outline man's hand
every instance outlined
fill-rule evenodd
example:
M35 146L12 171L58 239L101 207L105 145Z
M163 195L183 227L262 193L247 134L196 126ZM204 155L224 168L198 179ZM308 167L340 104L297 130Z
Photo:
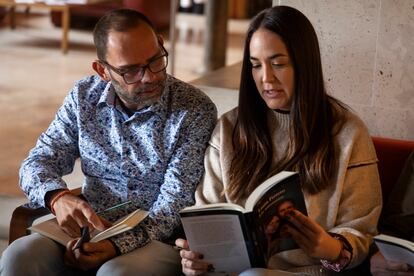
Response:
M103 231L109 226L107 222L101 219L94 211L87 202L76 196L71 194L65 194L55 201L53 207L58 223L64 232L66 232L69 236L74 237L80 237L80 227L88 226L91 230L96 229Z
M206 262L202 261L203 256L199 253L195 252L189 250L189 248L187 240L181 239L177 239L175 242L176 246L182 248L180 251L180 255L182 259L181 263L182 265L182 272L186 275L200 275L206 273L214 267L212 265Z
M318 223L296 210L289 212L285 218L289 220L295 227L287 224L282 229L283 232L287 232L307 254L309 256L313 258L325 259L329 261L336 260L340 253L342 246L340 241L330 236Z
M396 275L400 275L405 276L414 275L414 269L409 266L408 264L389 261L386 260L379 250L377 253L372 256L370 261L371 265L371 267L370 265L372 275L377 276Z
M90 242L84 243L81 249L73 249L78 239L74 239L66 244L66 251L64 257L64 261L66 265L70 266L75 267L84 271L90 270L98 267L107 261L117 256L117 254L113 244L108 240L104 240L99 242L93 243Z

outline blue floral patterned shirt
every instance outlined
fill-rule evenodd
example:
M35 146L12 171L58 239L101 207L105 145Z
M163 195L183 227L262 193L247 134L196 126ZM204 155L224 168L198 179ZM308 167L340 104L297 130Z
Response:
M85 179L82 188L83 195L96 212L129 200L133 202L125 208L103 214L108 220L113 221L137 208L150 211L148 218L132 230L111 238L122 254L144 245L151 239L163 241L169 238L180 222L178 214L179 210L194 203L194 191L204 172L203 161L204 152L215 124L217 116L216 107L204 93L190 85L167 75L166 85L159 102L136 112L130 116L123 110L111 85L94 75L79 81L68 95L46 132L42 133L20 170L20 185L28 197L32 207L45 206L45 196L47 192L67 187L61 176L72 172L76 158L80 158Z

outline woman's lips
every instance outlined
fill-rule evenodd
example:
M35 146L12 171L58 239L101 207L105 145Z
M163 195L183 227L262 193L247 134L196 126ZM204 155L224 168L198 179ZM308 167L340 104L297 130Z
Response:
M281 89L268 89L263 91L266 96L269 97L273 98L276 97L280 97L283 93L284 91Z

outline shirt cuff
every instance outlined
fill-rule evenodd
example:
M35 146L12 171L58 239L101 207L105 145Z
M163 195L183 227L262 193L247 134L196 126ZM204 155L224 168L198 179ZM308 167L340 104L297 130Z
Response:
M330 261L323 259L320 260L321 264L327 269L337 272L339 272L345 269L351 261L352 259L353 251L352 247L348 241L345 237L339 234L335 233L329 233L332 237L340 241L342 245L342 247L339 255L337 259L333 261Z

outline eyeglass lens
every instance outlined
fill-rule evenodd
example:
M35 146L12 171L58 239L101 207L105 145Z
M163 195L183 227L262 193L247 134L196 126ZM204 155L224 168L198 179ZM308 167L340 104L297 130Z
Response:
M147 68L153 73L157 73L163 70L167 67L167 55L163 55L152 61L146 65L135 69L125 73L123 75L125 82L129 84L140 81L143 77Z

